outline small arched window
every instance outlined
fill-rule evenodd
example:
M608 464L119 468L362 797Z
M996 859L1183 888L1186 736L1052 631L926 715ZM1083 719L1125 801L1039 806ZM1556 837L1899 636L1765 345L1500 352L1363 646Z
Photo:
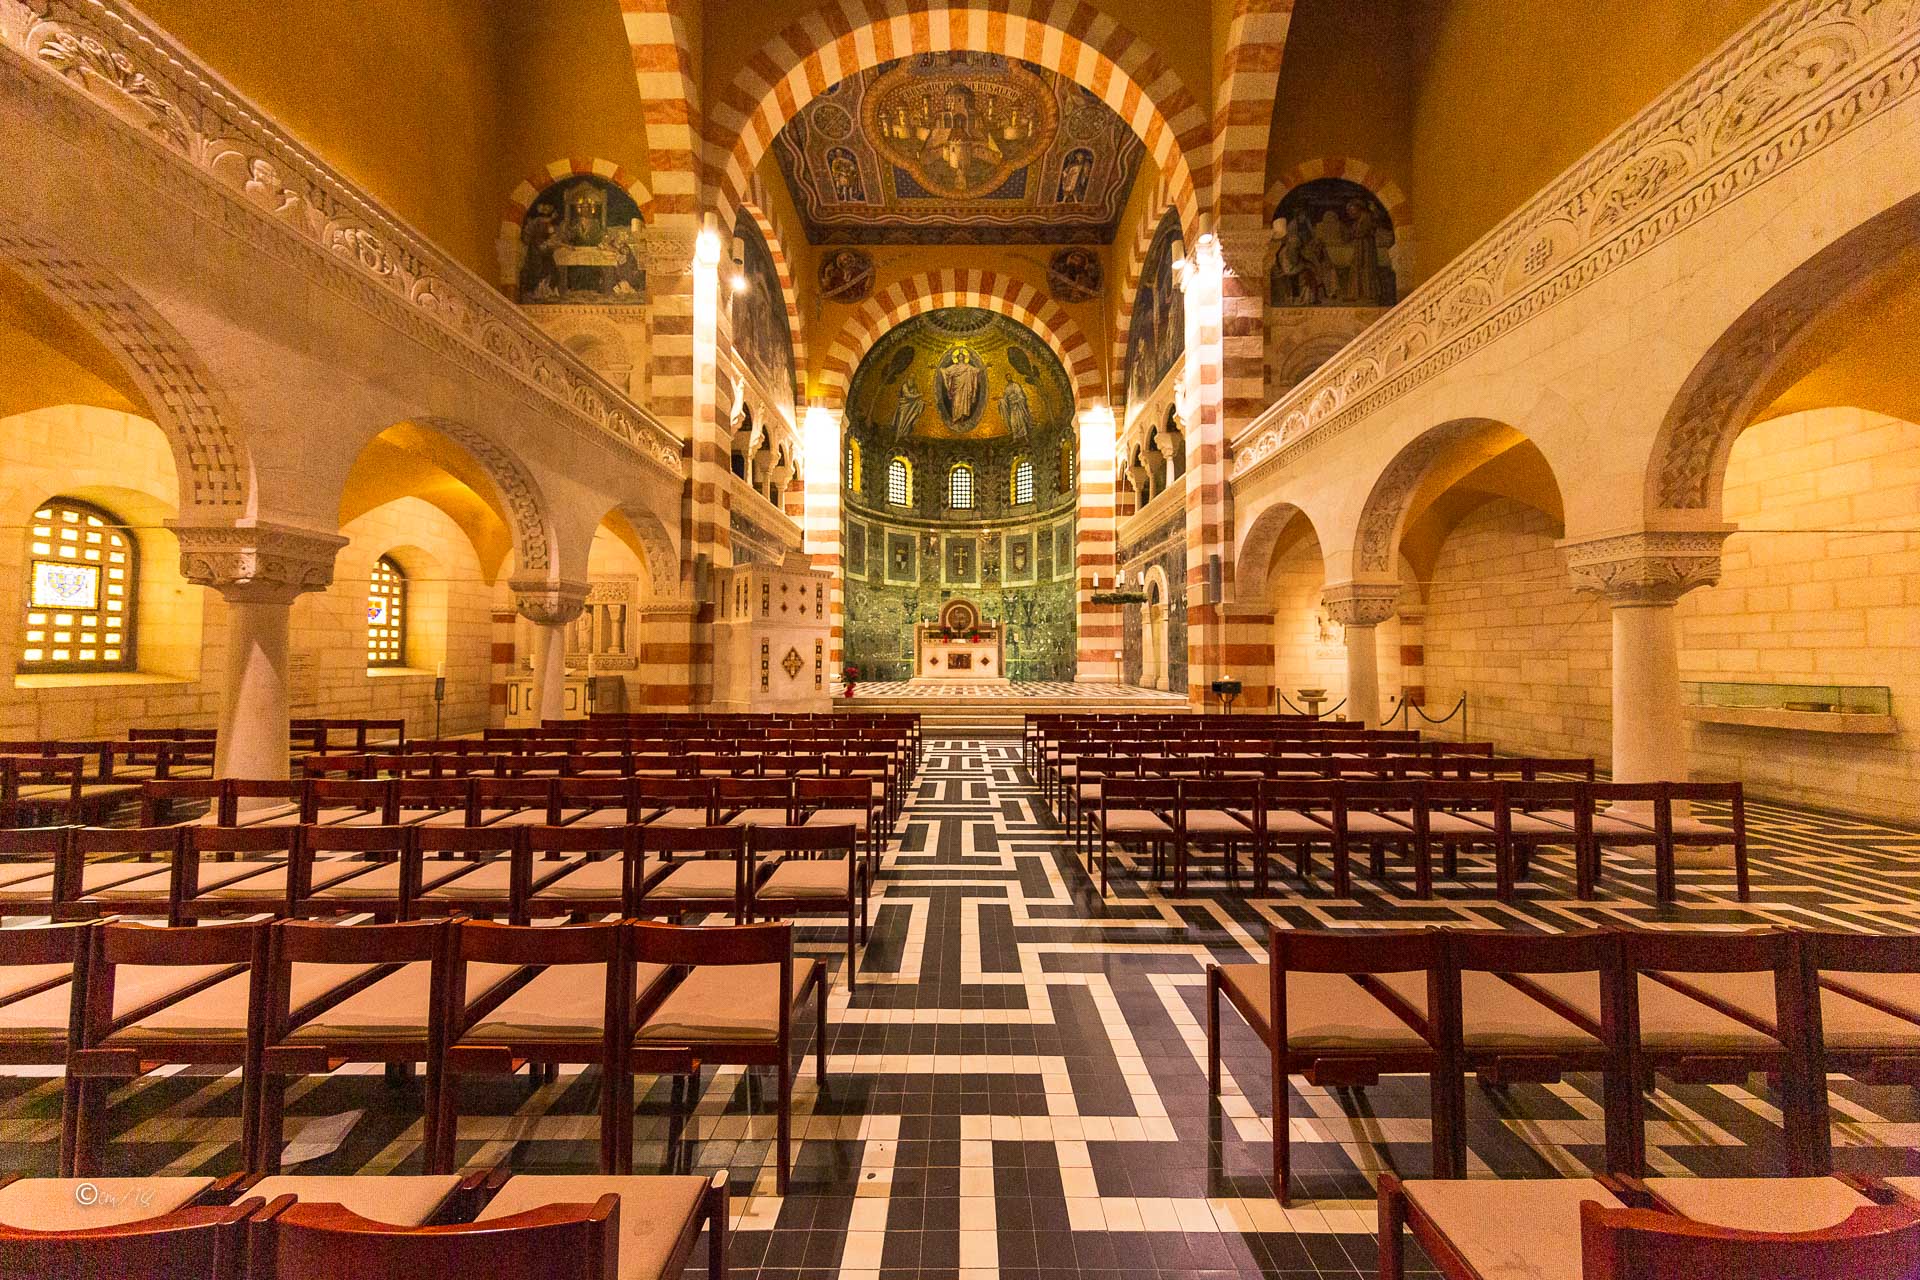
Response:
M1074 483L1075 460L1072 440L1061 443L1059 459L1059 492L1063 495L1071 491Z
M954 509L970 509L974 507L973 467L963 463L952 466L949 475L948 507Z
M372 573L367 606L367 666L373 668L404 666L407 614L407 581L404 573L395 561L385 555L377 561Z
M847 443L846 460L846 482L849 492L860 496L863 492L863 473L861 449L858 440L850 438Z
M1016 505L1027 504L1034 501L1034 469L1031 460L1023 458L1016 461L1011 474L1011 502Z
M903 457L895 457L889 462L887 474L887 500L890 505L904 507L912 505L912 476L910 463Z
M22 653L19 668L23 672L73 672L134 670L138 551L123 522L105 509L70 498L53 498L35 511L29 528Z

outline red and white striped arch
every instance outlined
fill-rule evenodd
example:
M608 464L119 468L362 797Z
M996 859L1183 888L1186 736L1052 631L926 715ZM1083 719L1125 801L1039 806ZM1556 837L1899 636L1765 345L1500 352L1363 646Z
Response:
M825 355L817 381L829 408L843 408L850 380L861 359L887 331L910 317L946 307L975 307L1000 313L1027 326L1048 343L1072 381L1077 405L1083 407L1100 398L1103 386L1096 352L1072 316L1032 284L985 269L927 271L882 287L848 318Z
M1406 239L1411 233L1410 205L1406 195L1399 185L1378 168L1358 159L1347 157L1325 157L1302 162L1276 176L1267 188L1264 200L1264 216L1270 221L1285 195L1299 185L1322 178L1338 178L1356 183L1374 194L1385 208L1398 239Z
M1237 0L1215 103L1213 141L1217 222L1223 227L1237 217L1265 223L1268 211L1263 207L1265 177L1275 99L1294 0Z
M666 220L683 219L691 223L699 212L697 147L700 133L698 85L692 69L686 26L680 14L682 0L619 0L642 104L650 175L658 202L657 215Z
M755 169L778 133L817 94L855 73L913 53L967 49L1016 57L1066 76L1101 98L1137 132L1162 171L1174 176L1175 199L1185 225L1194 230L1213 200L1209 123L1205 109L1162 57L1113 18L1085 0L833 0L786 28L746 61L731 85L712 103L706 127L709 182L725 211L744 197Z
M508 196L503 206L500 239L503 244L516 243L530 207L540 194L554 183L576 176L592 175L608 180L628 194L639 208L643 218L650 226L653 222L652 195L646 182L624 166L597 157L568 157L555 160L529 174L519 182ZM511 286L514 282L510 277L503 255L501 284Z

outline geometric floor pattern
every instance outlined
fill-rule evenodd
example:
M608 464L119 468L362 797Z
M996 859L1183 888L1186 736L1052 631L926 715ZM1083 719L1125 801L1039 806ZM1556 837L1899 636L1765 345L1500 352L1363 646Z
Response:
M769 1099L740 1068L709 1069L695 1091L641 1077L635 1169L731 1170L737 1272L770 1280L1195 1276L1349 1277L1374 1274L1373 1178L1380 1169L1425 1173L1429 1130L1423 1079L1393 1076L1364 1091L1292 1086L1295 1204L1283 1210L1272 1196L1265 1053L1228 1010L1222 1099L1209 1101L1204 1066L1204 965L1253 958L1269 924L1343 928L1426 920L1546 931L1605 921L1712 929L1776 921L1868 930L1920 928L1920 833L1749 803L1753 901L1734 902L1730 872L1683 872L1680 902L1659 908L1641 863L1608 859L1605 902L1579 903L1563 859L1542 857L1511 907L1493 900L1491 869L1471 859L1424 904L1356 871L1352 901L1276 879L1276 896L1253 903L1195 876L1189 895L1176 900L1122 872L1104 902L1034 789L1014 740L929 741L919 787L886 864L856 1001L833 987L828 1084L816 1088L810 1060L795 1087L796 1166L790 1195L773 1193ZM564 1072L554 1084L483 1078L463 1086L459 1157L470 1168L505 1162L522 1171L591 1172L597 1163L597 1072ZM1574 1076L1555 1086L1469 1087L1469 1151L1474 1176L1549 1176L1597 1167L1603 1135L1597 1078ZM224 1173L236 1167L236 1078L179 1073L132 1085L113 1096L111 1173ZM289 1142L345 1130L297 1172L414 1171L420 1163L418 1093L369 1068L302 1081L290 1097ZM1665 1087L1651 1099L1648 1146L1655 1172L1736 1175L1780 1172L1776 1109L1758 1077L1751 1085ZM1920 1174L1920 1103L1915 1090L1834 1079L1836 1165L1863 1172ZM0 1079L0 1170L52 1173L59 1120L58 1082L19 1070ZM838 968L840 930L803 925L800 944Z

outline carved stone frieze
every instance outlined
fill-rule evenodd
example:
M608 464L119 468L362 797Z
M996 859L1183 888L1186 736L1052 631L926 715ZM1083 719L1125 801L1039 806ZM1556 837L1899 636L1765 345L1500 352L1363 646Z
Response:
M1720 576L1722 544L1733 528L1677 531L1638 531L1561 545L1575 589L1598 593L1614 604L1671 604L1693 588L1717 584Z
M683 472L678 439L551 338L495 289L412 233L326 162L264 119L158 28L105 0L0 0L0 74L16 78L25 67L41 86L57 80L138 133L90 141L116 153L104 167L118 173L129 171L203 209L211 221L408 332L441 354L587 434L610 439L679 477ZM152 162L164 156L185 164L211 184L181 183ZM108 123L104 117L85 122L42 101L72 131ZM224 208L206 208L209 190L223 196ZM304 246L304 254L289 253L288 235Z
M1920 92L1920 4L1913 0L1787 0L1754 22L1729 45L1653 104L1261 415L1233 441L1235 480L1297 458L1423 385L1478 351Z
M558 626L573 622L584 610L591 588L589 583L559 580L553 581L517 578L509 581L515 612L539 626Z
M1400 584L1393 582L1349 582L1327 586L1323 592L1322 601L1333 621L1348 627L1375 627L1395 616L1401 591Z
M290 602L299 594L325 590L333 581L335 556L349 540L341 535L270 523L212 524L169 520L168 526L179 540L181 575L194 584L215 589L230 601L242 603Z

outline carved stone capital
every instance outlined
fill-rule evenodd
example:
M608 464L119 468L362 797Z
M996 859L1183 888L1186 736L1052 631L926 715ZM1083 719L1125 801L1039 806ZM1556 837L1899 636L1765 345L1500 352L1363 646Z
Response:
M1641 531L1561 544L1574 587L1579 590L1598 593L1615 605L1672 604L1693 588L1717 584L1720 575L1721 547L1733 527L1678 531Z
M1262 222L1249 227L1222 227L1217 234L1226 267L1234 275L1243 280L1256 282L1256 290L1263 291L1266 262L1272 237L1269 227Z
M272 523L203 524L186 521L168 521L179 542L181 573L188 581L219 591L225 599L237 603L289 603L300 594L325 590L333 581L335 555L349 540L337 534Z
M1321 601L1333 620L1347 627L1372 627L1391 619L1397 611L1400 589L1399 583L1349 582L1325 587Z
M564 625L575 620L583 611L591 586L583 582L518 579L509 581L515 610L519 615L540 626Z

